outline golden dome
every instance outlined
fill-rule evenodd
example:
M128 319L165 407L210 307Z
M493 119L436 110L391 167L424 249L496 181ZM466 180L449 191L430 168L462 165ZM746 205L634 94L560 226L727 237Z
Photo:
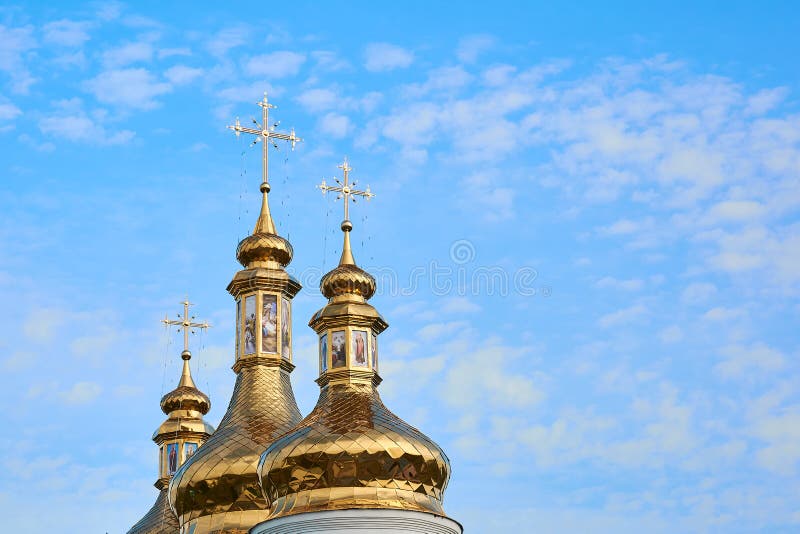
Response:
M347 219L341 224L344 235L343 252L338 266L324 276L319 286L329 302L313 316L309 324L320 337L320 395L314 410L295 427L268 447L261 457L258 470L263 491L270 504L270 519L307 512L359 508L412 510L444 515L442 500L450 475L449 461L443 451L429 438L391 412L381 400L376 387L382 382L377 370L377 336L389 326L376 310L365 301L375 294L375 279L355 264L350 245L351 222ZM341 189L346 203L348 194L357 194L349 186L345 161L345 177Z
M323 386L317 406L297 427L269 447L262 456L258 467L262 486L270 504L270 518L310 511L359 508L393 508L417 510L443 515L442 498L449 478L450 468L446 455L433 441L389 411L382 403L374 385L366 383L341 383Z
M288 373L285 369L262 364L247 366L239 370L231 402L217 430L189 461L184 464L173 477L170 486L170 502L182 525L198 523L197 533L226 532L247 532L248 528L266 518L267 505L260 491L256 470L260 453L275 439L299 421L301 417L294 398Z
M237 248L236 256L238 261L246 268L264 267L273 268L284 268L292 261L293 251L291 244L285 239L278 235L269 209L268 198L270 187L268 183L262 183L260 187L262 194L262 205L260 214L254 229L253 234L241 240Z
M169 392L163 396L160 403L162 411L166 414L176 410L188 410L200 412L203 415L207 414L211 406L208 396L196 388L190 373L188 362L191 357L190 351L184 350L181 356L184 362L184 366L180 382L177 388Z

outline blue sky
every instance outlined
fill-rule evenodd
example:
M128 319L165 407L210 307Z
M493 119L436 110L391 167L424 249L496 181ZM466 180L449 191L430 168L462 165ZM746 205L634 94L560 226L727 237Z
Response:
M252 229L259 203L260 149L234 137L224 125L259 113L254 103L268 89L283 129L294 126L305 141L293 152L272 152L271 204L280 232L295 245L292 273L305 285L294 304L295 389L302 411L308 412L317 398L315 340L305 323L323 303L317 280L339 257L341 207L313 188L348 154L355 178L378 196L353 208L355 259L380 279L374 303L392 326L380 338L384 401L390 408L442 444L454 470L444 508L469 531L722 532L797 531L800 487L800 379L798 326L800 278L800 125L796 30L800 15L793 3L670 3L659 8L619 2L550 6L521 2L467 3L457 10L434 2L322 4L241 2L231 9L193 3L69 4L13 4L0 8L0 290L1 508L7 529L125 532L155 499L156 449L149 437L163 419L157 400L179 380L179 337L165 332L158 323L187 293L213 328L193 340L195 378L212 400L211 423L219 422L231 393L234 303L224 289L237 269L235 246Z

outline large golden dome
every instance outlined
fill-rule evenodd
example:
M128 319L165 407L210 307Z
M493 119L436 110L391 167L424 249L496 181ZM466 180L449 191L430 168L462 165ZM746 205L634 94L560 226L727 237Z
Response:
M442 498L449 478L450 468L446 455L435 443L419 431L399 418L386 408L372 384L353 382L323 385L317 406L297 427L269 447L262 457L259 466L262 486L270 504L270 517L311 511L350 508L396 508L430 512L443 515Z
M320 290L329 299L327 305L314 315L308 324L319 334L320 360L320 395L314 410L289 432L270 445L261 457L258 470L263 491L270 504L270 519L313 511L351 509L404 509L444 515L442 500L450 475L449 461L443 451L429 438L391 412L381 401L377 388L381 381L378 371L378 336L389 325L367 301L375 293L375 279L355 264L350 244L351 223L346 218L342 225L344 244L339 265L323 277ZM345 161L345 177L341 187L332 190L343 191L346 204L348 194L360 194L349 188Z

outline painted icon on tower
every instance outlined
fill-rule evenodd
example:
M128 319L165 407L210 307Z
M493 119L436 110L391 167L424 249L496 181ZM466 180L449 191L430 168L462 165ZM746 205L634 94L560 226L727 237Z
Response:
M288 299L284 298L282 299L281 314L282 350L282 357L285 359L291 359L291 342L290 307L290 303Z
M256 307L256 300L255 295L251 295L245 298L244 343L244 354L252 354L256 352L256 319L255 315Z
M171 443L167 445L167 452L168 474L173 475L177 471L178 463L178 443Z
M261 332L262 337L261 344L261 352L277 353L277 299L276 295L268 294L262 294Z
M371 340L372 341L371 346L372 366L375 371L379 370L378 369L377 354L377 335L373 334L372 333Z
M368 366L367 357L367 332L362 330L354 330L352 333L352 351L353 365L358 366Z
M323 334L320 338L320 368L322 372L327 371L327 357L328 349L327 351L328 345L327 334Z
M342 330L332 332L331 346L332 356L332 362L331 364L332 368L344 367L346 364L346 357L345 344L346 346L345 332Z

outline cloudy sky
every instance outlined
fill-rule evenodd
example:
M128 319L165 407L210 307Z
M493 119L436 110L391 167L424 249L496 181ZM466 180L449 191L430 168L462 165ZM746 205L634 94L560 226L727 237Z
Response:
M259 114L254 102L268 90L281 128L295 127L304 140L293 153L283 146L271 154L272 207L280 232L295 245L292 273L305 285L294 306L295 391L303 413L317 400L315 340L306 322L324 302L316 285L340 252L341 207L314 188L348 154L360 185L370 185L377 198L353 207L355 258L380 279L374 303L392 326L380 337L384 402L441 444L452 459L453 475L444 508L471 532L675 532L788 532L800 529L800 364L800 221L800 73L797 69L800 11L789 3L701 5L674 1L669 9L610 2L558 8L501 2L460 7L415 1L375 6L365 1L338 7L302 2L237 2L235 9L188 3L12 4L0 8L0 448L0 508L7 529L19 532L124 532L153 504L157 462L151 434L163 419L157 401L178 382L180 338L158 324L187 294L214 328L193 338L195 378L212 399L211 423L219 422L231 394L234 303L224 289L237 269L235 244L251 230L259 206L260 149L226 131L225 124Z

